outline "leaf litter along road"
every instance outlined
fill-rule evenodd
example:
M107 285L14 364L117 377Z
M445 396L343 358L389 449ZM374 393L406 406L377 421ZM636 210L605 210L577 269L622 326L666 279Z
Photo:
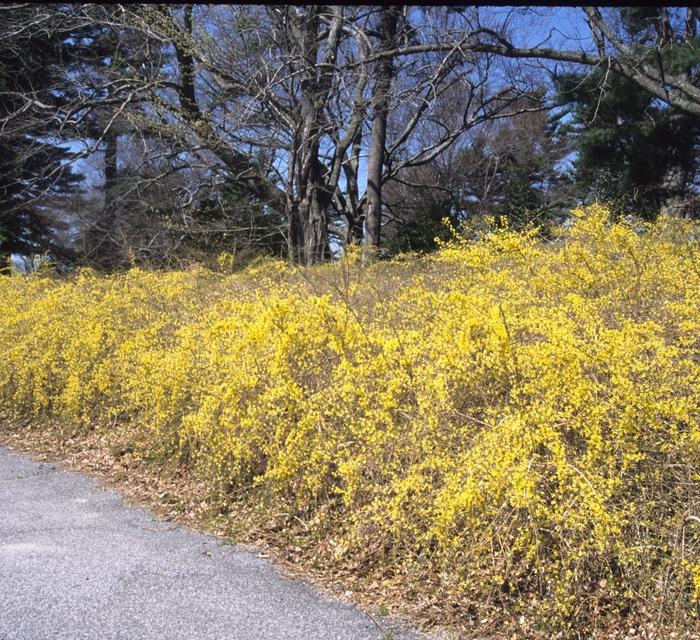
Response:
M323 596L304 583L283 577L269 560L255 553L224 543L217 537L190 531L156 519L144 509L124 506L117 492L101 490L94 481L45 463L37 463L8 449L0 448L0 640L96 639L162 640L275 640L280 639L327 640L415 640L428 637L383 619L381 624L358 609Z

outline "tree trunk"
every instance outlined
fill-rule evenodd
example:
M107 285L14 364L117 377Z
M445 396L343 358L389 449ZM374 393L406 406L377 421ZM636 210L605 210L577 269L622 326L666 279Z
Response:
M347 185L346 208L345 215L348 226L346 238L346 245L356 244L361 246L364 236L364 215L363 208L360 203L360 198L358 184L359 160L362 149L362 128L360 125L355 133L352 144L351 154L351 158L345 166L346 183Z
M288 222L287 233L287 239L288 259L294 263L300 263L304 262L304 240L305 234L299 210L299 202L290 202L287 209L287 218Z
M298 204L298 214L302 232L302 241L299 245L303 250L301 254L297 253L296 257L299 262L310 265L323 261L325 257L328 240L328 211L330 204L330 199L325 191L318 154L318 146L319 133L314 113L307 108L301 107L306 121L305 132L303 136L301 153L297 155L302 163L298 184L301 198Z
M285 195L265 176L257 169L249 156L239 151L233 146L225 143L213 128L211 122L202 116L195 89L196 69L195 58L192 52L193 42L193 5L185 5L183 15L183 29L179 28L175 22L173 11L166 6L159 10L169 20L172 33L172 44L175 50L179 80L177 91L181 117L221 160L225 165L238 185L248 193L263 201L277 211L285 211Z
M661 204L660 209L661 213L673 216L682 216L686 195L686 187L688 179L688 169L680 164L674 163L668 167L664 175L661 186L665 195Z
M690 176L690 170L693 163L693 145L696 135L692 122L685 114L678 113L671 115L671 134L676 142L673 148L672 156L668 161L661 183L663 197L660 207L661 213L673 216L682 216L685 202L688 194L687 189Z
M312 265L328 259L328 208L330 203L329 199L318 182L314 181L309 187L309 197L302 202L304 213L302 218L304 222L304 261L306 265Z
M358 209L356 216L351 215L347 215L348 227L345 242L346 246L351 245L359 245L362 243L364 236L364 217L362 214L361 210Z
M311 6L307 13L298 13L293 21L292 36L298 49L299 65L303 72L301 76L301 131L292 153L297 165L296 182L298 197L298 216L303 235L303 244L298 244L299 237L295 234L289 242L294 246L289 258L310 265L326 260L330 255L328 240L328 216L332 198L325 181L322 163L319 158L319 150L322 133L323 109L331 84L333 66L335 62L340 31L342 11L338 8L334 9L334 18L326 40L326 52L321 64L317 63L319 48L318 38L320 23L320 8ZM290 231L296 231L295 221L290 217Z
M104 185L105 201L105 212L107 216L113 214L115 199L115 190L117 174L117 135L112 127L106 134L104 138L105 145L104 164L104 169L105 181Z
M373 259L378 255L381 239L382 177L385 158L386 129L391 96L390 95L392 81L395 72L392 57L381 58L377 68L377 78L372 97L373 111L370 147L368 158L367 185L366 241L364 256L368 259ZM387 6L382 9L380 21L380 50L384 51L392 49L394 45L400 11L398 6Z
M99 236L97 240L99 254L107 262L116 261L118 251L116 235L117 217L117 166L118 136L113 126L105 135L104 140L105 145L104 158L104 206L98 231Z

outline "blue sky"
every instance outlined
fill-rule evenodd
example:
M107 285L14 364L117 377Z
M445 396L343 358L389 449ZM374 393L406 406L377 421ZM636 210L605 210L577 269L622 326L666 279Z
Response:
M522 19L522 29L514 31L514 45L519 46L536 46L545 44L552 47L560 47L570 49L576 49L582 46L590 48L593 44L585 19L585 14L581 8L575 7L527 7L527 13ZM504 8L493 8L501 11Z
M508 17L508 24L510 35L515 45L524 47L545 46L577 49L581 47L590 48L592 44L583 11L575 7L484 7L479 10L485 21L490 17L499 21ZM76 166L85 176L87 185L96 187L101 184L102 178L98 163L94 161L77 161ZM538 61L523 61L537 72L544 72L543 66L552 69L555 63L542 63ZM364 190L366 183L366 163L361 160L359 176L360 188ZM77 152L85 149L85 142L76 142L69 145L72 151Z

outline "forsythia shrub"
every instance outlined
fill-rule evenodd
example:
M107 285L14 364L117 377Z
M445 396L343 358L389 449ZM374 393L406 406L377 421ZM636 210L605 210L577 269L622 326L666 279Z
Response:
M662 217L656 224L610 222L607 210L595 206L573 212L573 223L552 241L541 241L536 234L494 230L476 240L456 237L429 258L403 258L361 269L354 258L302 272L271 261L230 276L199 269L173 273L132 272L105 277L86 270L69 279L40 275L0 277L0 405L6 413L59 418L75 425L130 424L149 455L174 458L211 483L216 495L251 494L274 511L281 505L335 542L339 562L355 553L374 572L419 577L430 571L459 602L533 615L540 628L585 629L601 616L613 616L643 605L658 616L696 614L700 594L700 229L690 222Z

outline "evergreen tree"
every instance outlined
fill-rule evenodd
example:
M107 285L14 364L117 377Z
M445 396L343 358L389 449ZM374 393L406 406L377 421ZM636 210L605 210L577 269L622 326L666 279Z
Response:
M25 5L3 10L0 31L0 153L0 259L13 253L30 254L43 251L61 252L55 236L64 222L49 205L56 197L70 192L81 179L66 162L69 156L68 150L57 137L58 121L49 116L70 98L64 90L62 61L67 34L63 27L65 16L50 6Z
M562 120L558 133L573 137L578 156L575 162L575 175L578 188L591 200L607 202L619 214L633 214L652 219L661 211L673 213L688 213L683 204L694 181L696 168L695 151L700 122L698 118L668 106L634 82L608 69L598 68L590 73L570 73L558 75L555 82L560 101L570 105L571 118ZM669 41L661 48L649 46L654 30L661 28L660 8L627 8L620 13L630 46L640 55L646 51L659 67L674 73L689 72L700 60L700 51Z

